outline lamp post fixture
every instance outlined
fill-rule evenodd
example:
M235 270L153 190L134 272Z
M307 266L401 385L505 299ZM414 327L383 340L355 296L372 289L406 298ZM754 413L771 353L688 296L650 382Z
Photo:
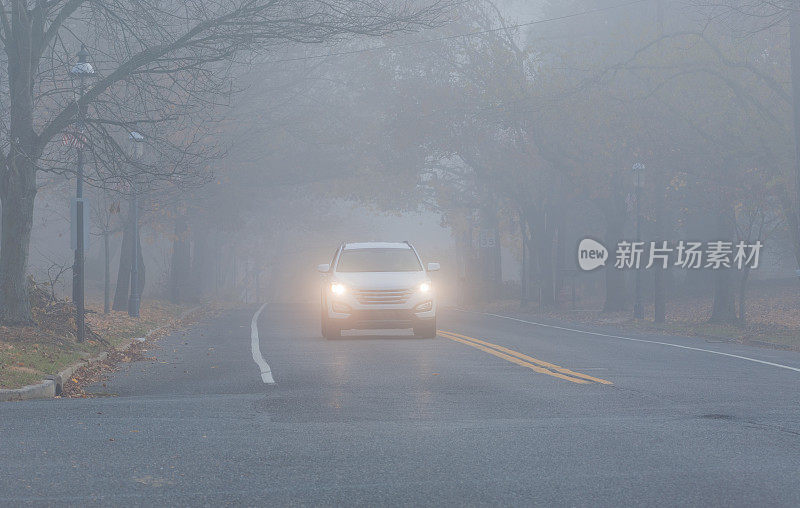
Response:
M81 103L84 96L86 78L92 76L95 71L89 60L89 54L84 44L77 55L79 61L70 69L70 74L79 79L79 92L76 102L78 107L77 116L77 130L74 141L77 151L77 177L75 215L76 244L73 271L73 300L76 306L76 317L77 339L81 343L85 338L85 283L84 270L85 266L84 223L83 183L84 177L84 158L83 147L85 140L85 106Z
M645 169L645 165L638 162L632 165L632 170L636 178L635 182L636 218L636 242L641 242L641 232L640 228L641 224L640 206L641 188L644 183L644 177L643 172ZM636 319L643 319L643 310L641 284L641 273L637 265L635 275L635 296L633 316Z
M128 312L130 317L139 317L141 297L141 289L138 283L138 261L139 243L138 220L138 189L136 188L137 176L135 170L131 182L131 217L132 247L132 254L130 278L130 293L128 305ZM144 144L143 146L144 137L140 132L132 131L129 137L132 149L132 158L137 162L142 159Z

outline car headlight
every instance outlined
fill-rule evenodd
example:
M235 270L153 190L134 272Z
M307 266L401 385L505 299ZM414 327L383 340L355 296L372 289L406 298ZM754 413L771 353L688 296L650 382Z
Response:
M330 287L331 292L335 295L341 295L345 293L346 291L346 286L340 283L332 283Z
M431 290L431 284L428 282L424 282L419 286L419 290L423 293L429 293Z

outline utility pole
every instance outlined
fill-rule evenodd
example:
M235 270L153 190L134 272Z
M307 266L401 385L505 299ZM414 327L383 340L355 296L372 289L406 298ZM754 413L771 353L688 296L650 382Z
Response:
M78 63L70 70L70 74L79 78L79 94L77 100L77 132L75 136L75 143L77 150L77 172L75 218L76 244L73 268L73 298L76 308L76 323L77 341L82 343L85 339L85 277L84 273L85 263L85 246L83 186L84 174L84 158L83 147L85 140L85 109L82 103L85 91L85 78L94 74L94 70L89 61L89 55L84 44L78 54Z
M636 176L635 186L636 185L635 193L636 207L636 239L637 245L641 240L641 218L640 209L642 178L642 172L645 168L644 164L640 163L635 163L632 169ZM635 288L634 319L643 319L643 307L641 289L641 270L637 265L635 275Z
M794 232L795 244L795 251L798 267L800 270L800 10L796 9L792 9L789 14L790 34L790 49L792 92L795 151L795 201L796 227Z
M138 228L138 205L135 185L132 185L131 198L131 214L132 248L132 255L130 277L130 292L128 310L129 317L139 317L140 297L138 270L139 235Z
M521 282L520 287L521 292L520 297L522 307L526 308L529 302L528 273L529 269L528 268L529 259L526 234L527 236L526 226L520 217L521 242L522 252Z
M138 212L138 190L136 185L138 168L134 167L134 171L131 181L131 214L132 248L132 254L130 278L130 291L128 311L130 317L139 317L141 297L141 289L139 286L139 247ZM144 135L134 131L130 133L130 141L132 145L132 156L138 162L142 158Z
M104 250L104 314L106 315L109 313L111 305L110 296L110 266L109 251L110 251L108 226L106 225L103 232Z
M653 177L655 197L654 195L655 221L655 240L663 240L664 228L664 198L665 200L664 192L663 171L656 171ZM663 269L654 269L654 323L661 323L665 322L666 310L666 292ZM657 27L659 37L663 36L664 30L664 11L663 0L657 0L656 8L657 10ZM662 164L661 169L663 169L665 161L662 158ZM663 53L659 45L659 54Z

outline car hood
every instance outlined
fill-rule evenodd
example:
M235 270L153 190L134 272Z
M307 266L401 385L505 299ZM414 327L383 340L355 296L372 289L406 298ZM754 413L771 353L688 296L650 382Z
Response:
M340 282L348 286L358 289L402 289L411 288L430 279L424 271L418 271L414 272L336 272L333 279Z

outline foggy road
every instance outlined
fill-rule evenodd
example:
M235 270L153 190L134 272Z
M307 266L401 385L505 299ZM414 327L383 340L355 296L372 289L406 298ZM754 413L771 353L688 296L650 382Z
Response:
M438 338L348 336L328 341L319 337L317 309L310 305L267 304L257 320L260 352L271 368L276 384L264 385L251 349L251 320L257 308L234 310L159 341L155 361L130 364L93 389L99 397L0 404L0 504L188 505L234 503L253 505L344 504L689 505L800 505L800 370L800 354L695 339L603 333L590 334L451 309L440 312Z

